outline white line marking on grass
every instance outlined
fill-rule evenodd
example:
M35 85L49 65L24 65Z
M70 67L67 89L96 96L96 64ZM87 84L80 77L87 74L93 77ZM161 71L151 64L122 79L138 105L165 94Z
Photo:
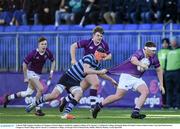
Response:
M162 119L171 118L180 118L180 115L161 115L147 114L146 118L151 118L149 119L154 118L158 118ZM117 118L121 119L125 119L130 118L130 115L124 114L123 115L115 116L101 116L103 115L97 117L99 118L103 118L108 119L108 118L113 119L119 119ZM7 118L7 116L10 117L35 117L33 116L37 117L33 114L28 114L24 115L24 114L19 115L13 114L15 115L11 114L12 115L8 114L5 114L1 115L2 118L6 116ZM60 119L60 115L56 115L48 114L44 116L47 117L59 117ZM78 118L83 118L83 116L79 115L75 115L77 119Z

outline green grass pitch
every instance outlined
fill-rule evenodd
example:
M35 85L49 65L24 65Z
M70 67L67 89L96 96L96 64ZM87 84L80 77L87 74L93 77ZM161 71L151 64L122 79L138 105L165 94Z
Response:
M148 116L146 118L142 120L136 119L130 119L131 109L117 109L119 108L113 109L103 109L98 115L97 119L92 119L90 110L88 109L79 109L77 108L72 111L72 114L76 116L76 119L70 120L65 120L60 118L60 114L61 116L63 114L59 112L57 108L46 108L42 110L46 113L46 115L42 117L36 116L34 115L33 111L30 113L26 113L24 109L25 108L0 108L0 123L50 123L59 123L57 124L64 123L93 123L91 124L100 123L134 123L145 124L154 123L159 124L157 123L164 124L180 124L180 110L167 110L163 109L161 110L147 109L143 109L142 112Z

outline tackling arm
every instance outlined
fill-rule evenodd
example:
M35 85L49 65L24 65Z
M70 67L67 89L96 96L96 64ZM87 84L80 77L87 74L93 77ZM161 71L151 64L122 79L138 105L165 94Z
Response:
M78 47L76 42L74 43L70 46L70 50L71 60L71 64L75 64L76 63L76 59L75 54L76 56L76 51L77 47Z
M87 74L99 74L97 75L102 74L104 74L108 71L106 69L98 70L91 69L89 64L85 64L83 65L84 71L84 73Z

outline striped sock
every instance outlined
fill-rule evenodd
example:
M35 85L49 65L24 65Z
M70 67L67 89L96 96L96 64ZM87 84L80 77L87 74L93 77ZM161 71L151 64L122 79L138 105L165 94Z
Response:
M97 90L95 89L90 89L90 104L91 108L94 108L96 104L97 92Z
M17 94L15 93L16 94L12 94L8 96L8 100L12 100L18 98Z
M45 97L46 96L41 96L37 101L36 99L35 104L38 105L42 103L46 102Z
M135 108L134 108L132 113L134 114L138 114L140 110L141 109Z
M71 112L73 108L77 105L78 102L76 100L72 99L69 103L65 110L64 114L67 114Z
M75 97L71 94L67 94L69 95L65 97L66 102L69 102Z

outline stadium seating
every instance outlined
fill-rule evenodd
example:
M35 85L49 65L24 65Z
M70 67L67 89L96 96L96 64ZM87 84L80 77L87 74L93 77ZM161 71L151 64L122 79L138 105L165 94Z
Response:
M127 30L137 30L138 29L138 25L136 24L126 24L125 26L124 24L124 29Z
M4 28L4 32L16 32L17 28L17 26L7 26Z
M42 30L47 31L56 31L57 27L53 25L48 25L43 27L45 28Z
M43 31L44 26L40 25L35 25L31 26L31 30L30 28L31 32L36 31Z
M122 24L113 24L112 26L111 24L110 30L123 30L124 29L124 25Z
M0 26L0 32L3 32L4 30L4 26Z
M152 24L140 24L138 29L141 30L151 30L151 28Z
M150 29L155 30L162 30L163 28L163 24L152 24L152 28Z
M18 32L29 32L30 30L30 26L24 25L20 26L18 26L17 29Z
M90 25L85 25L84 28L84 30L93 30L93 28L97 25L93 24L88 24Z

